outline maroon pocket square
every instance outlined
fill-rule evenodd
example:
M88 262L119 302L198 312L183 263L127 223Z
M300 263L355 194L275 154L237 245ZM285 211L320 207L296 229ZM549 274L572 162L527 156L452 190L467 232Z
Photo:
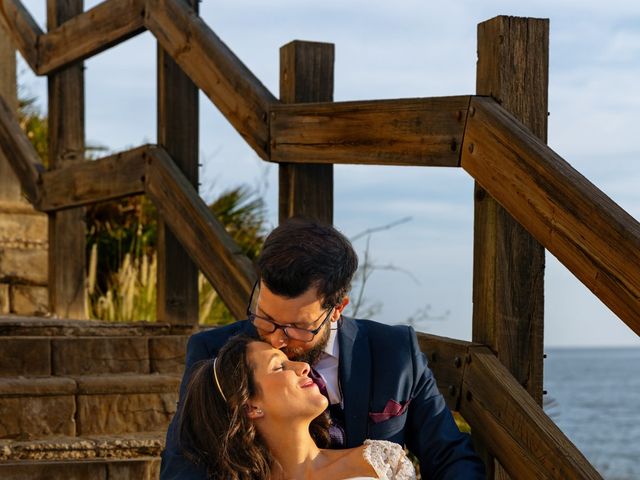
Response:
M370 412L369 415L370 419L375 423L380 423L389 419L395 417L402 415L406 410L411 400L408 400L402 404L392 399L390 399L387 403L383 411L378 413L376 412Z

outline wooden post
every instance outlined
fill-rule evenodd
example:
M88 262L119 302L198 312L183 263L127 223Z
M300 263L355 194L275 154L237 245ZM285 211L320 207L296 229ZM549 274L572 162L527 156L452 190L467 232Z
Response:
M165 51L159 43L157 47L158 129L158 144L164 147L176 164L194 187L198 190L198 148L199 144L198 119L198 89L190 79ZM159 219L158 224L158 273L157 296L157 320L173 324L197 325L199 317L198 288L198 269L165 222ZM189 5L197 11L198 1L189 1Z
M544 301L544 248L490 196L476 183L475 190L473 308L473 341L488 345L519 382L532 396L538 404L542 404ZM500 16L479 24L478 33L477 94L492 96L543 140L546 141L547 124L549 20ZM494 473L498 478L504 474L499 466Z
M0 14L0 93L14 112L17 108L16 67L16 51L3 18ZM20 184L8 161L0 151L0 202L13 202L21 200Z
M49 295L51 312L63 318L85 318L85 228L83 207L49 214ZM84 160L85 142L84 97L84 75L82 61L70 66L48 76L49 169L61 168ZM69 19L83 11L83 0L47 0L47 16L48 30L52 30Z
M334 45L326 43L294 41L280 48L280 101L288 103L333 101L334 71ZM333 165L279 163L279 221L298 215L314 218L329 224L333 223Z

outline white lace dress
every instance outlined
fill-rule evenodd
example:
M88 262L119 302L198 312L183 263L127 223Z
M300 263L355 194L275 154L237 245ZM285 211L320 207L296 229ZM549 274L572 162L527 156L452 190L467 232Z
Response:
M377 477L353 477L347 480L416 480L416 473L412 463L407 457L402 447L395 443L383 440L366 440L364 443L365 447L363 451L363 455L365 459L373 468L377 472Z

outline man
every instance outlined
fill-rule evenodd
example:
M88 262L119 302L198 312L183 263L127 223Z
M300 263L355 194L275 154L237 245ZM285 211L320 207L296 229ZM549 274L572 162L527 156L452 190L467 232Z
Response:
M313 377L329 400L333 424L330 432L333 446L350 448L362 444L366 438L390 440L405 446L419 459L422 477L430 479L484 479L484 466L471 447L469 436L459 431L418 346L415 333L411 327L385 325L380 323L343 317L342 312L349 302L347 294L357 266L357 257L349 241L333 227L302 219L292 219L283 223L268 236L258 261L259 284L254 288L248 309L248 320L193 335L188 343L185 373L181 388L181 398L191 367L198 361L214 357L229 337L241 333L257 335L292 359L305 361L313 367ZM175 417L167 435L167 446L163 453L161 480L179 479L204 480L207 475L180 455L175 430Z

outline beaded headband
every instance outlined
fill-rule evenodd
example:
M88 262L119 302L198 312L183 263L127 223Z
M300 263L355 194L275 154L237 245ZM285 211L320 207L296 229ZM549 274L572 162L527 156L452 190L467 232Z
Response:
M216 357L213 362L213 370L215 382L217 386L219 392L226 403L227 399L222 390L221 385L218 378L216 367L217 357Z

